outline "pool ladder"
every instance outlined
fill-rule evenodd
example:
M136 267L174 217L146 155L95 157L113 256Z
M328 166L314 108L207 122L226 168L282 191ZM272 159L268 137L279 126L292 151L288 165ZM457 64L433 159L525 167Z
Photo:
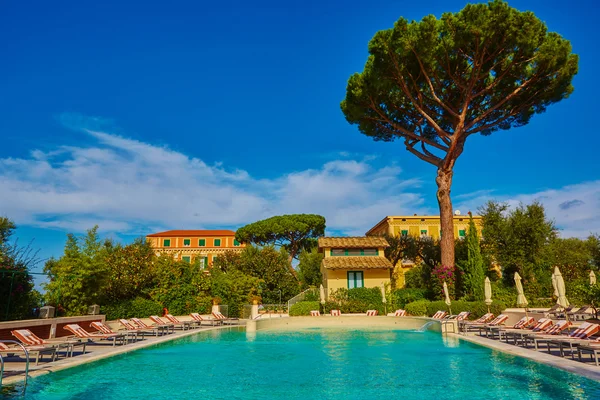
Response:
M26 386L28 377L29 369L29 353L25 346L21 343L17 341L11 340L0 340L1 343L6 343L15 344L19 346L23 349L25 356L26 363L25 370L24 386ZM2 382L4 374L4 359L0 353L0 387L2 386Z

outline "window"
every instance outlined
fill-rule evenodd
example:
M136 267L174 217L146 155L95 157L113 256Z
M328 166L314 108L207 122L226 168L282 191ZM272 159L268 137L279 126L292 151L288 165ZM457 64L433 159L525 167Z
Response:
M202 269L204 269L208 267L208 257L203 257L200 264Z
M348 271L347 274L348 285L348 289L356 288L360 288L364 287L363 280L363 272L361 271Z
M233 242L234 246L240 246L240 242L237 240L235 238Z
M206 245L206 239L199 239L199 246L201 247L205 247Z
M214 239L214 247L220 247L221 245L221 239Z
M360 249L356 249L352 248L354 249L347 249L346 251L346 255L349 256L360 256L362 252L362 250Z
M163 247L170 247L171 240L169 239L164 239L163 242Z
M191 256L182 256L182 261L189 263L191 263Z
M459 230L459 237L465 237L465 230Z
M331 249L330 255L333 256L345 256L345 249Z
M183 243L184 247L189 247L191 244L191 239L184 239L184 242Z
M212 260L213 266L216 261L218 257L216 256L212 256Z
M408 234L408 230L402 230L401 233L402 236L407 236Z
M378 249L365 249L362 251L362 255L365 256L377 256L378 254Z
M420 231L421 235L427 235L427 230L422 230Z

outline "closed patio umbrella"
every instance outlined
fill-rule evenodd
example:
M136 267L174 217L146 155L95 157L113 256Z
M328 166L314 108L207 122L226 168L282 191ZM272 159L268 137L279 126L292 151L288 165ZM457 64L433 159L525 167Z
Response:
M320 288L320 301L322 305L324 305L326 300L325 297L325 292L324 287L321 283Z
M553 271L552 275L551 280L552 278L552 283L554 291L553 294L554 297L558 298L558 291L557 286L555 273Z
M445 304L449 307L449 311L451 315L452 314L451 309L451 301L449 295L448 289L446 281L444 281L443 285L443 289L445 297Z
M517 307L524 307L526 316L527 316L527 308L528 302L524 294L523 285L522 287L521 278L517 271L516 273L515 271L514 278L515 282L517 291Z
M594 272L595 271L590 271L589 278L590 276L590 285L592 286L596 284L596 276Z
M568 308L570 304L569 303L568 299L566 297L566 290L564 280L558 268L559 267L555 267L554 274L556 278L557 284L558 294L557 304L558 304L564 309Z
M487 278L486 276L484 286L485 303L488 307L488 314L490 311L490 306L492 303L492 294L491 283L488 276Z
M386 297L385 288L384 284L381 284L380 289L381 289L382 301L384 305L385 310L384 311L386 315L387 313L387 304Z

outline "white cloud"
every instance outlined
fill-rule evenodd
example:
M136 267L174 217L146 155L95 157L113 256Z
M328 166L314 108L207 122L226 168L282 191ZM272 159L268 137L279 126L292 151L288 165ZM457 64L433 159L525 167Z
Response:
M600 181L591 181L567 186L557 189L551 189L529 194L522 194L514 196L491 195L492 191L479 191L476 195L465 197L468 199L457 204L457 208L475 210L489 200L494 200L506 202L512 207L516 206L520 203L527 204L537 201L544 205L548 217L553 219L559 229L561 237L576 237L585 238L591 233L600 233Z
M144 234L157 229L191 229L217 227L234 227L266 217L288 213L319 213L327 218L328 231L362 234L387 214L424 212L422 195L414 191L421 185L418 179L401 179L402 170L395 166L375 168L372 158L335 160L326 162L319 168L286 173L274 179L257 179L244 170L229 169L219 164L209 166L203 161L169 149L97 130L85 130L96 142L87 146L65 146L45 152L35 148L28 158L16 159L12 158L0 159L0 212L12 218L19 224L76 231L81 231L97 224L105 231L132 234ZM68 126L83 120L75 118Z

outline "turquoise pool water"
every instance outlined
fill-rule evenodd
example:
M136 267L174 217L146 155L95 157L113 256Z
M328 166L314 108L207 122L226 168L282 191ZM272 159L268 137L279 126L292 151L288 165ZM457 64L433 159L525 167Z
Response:
M25 399L192 399L196 398L215 399L467 399L600 399L600 383L523 359L457 340L447 341L439 333L429 332L312 329L294 332L259 332L251 336L243 331L226 330L201 332L197 335L96 363L32 379L25 393Z

